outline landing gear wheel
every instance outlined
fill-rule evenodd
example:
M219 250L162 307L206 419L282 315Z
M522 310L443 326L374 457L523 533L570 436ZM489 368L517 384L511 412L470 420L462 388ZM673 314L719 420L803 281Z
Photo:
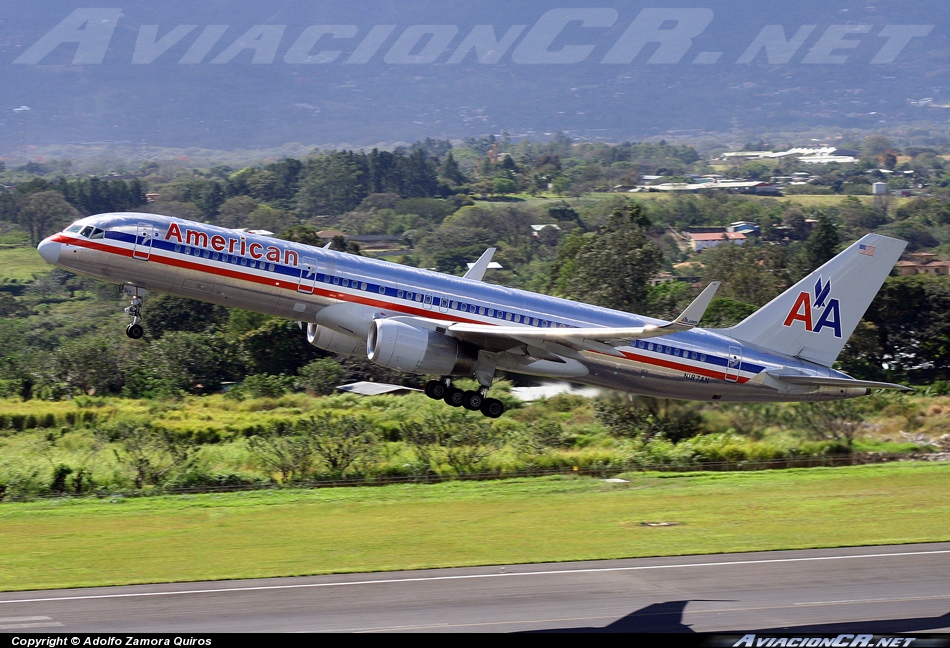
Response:
M502 402L493 398L486 398L484 401L480 409L481 413L485 416L491 418L498 418L504 413L505 409Z
M443 399L445 403L453 407L462 407L465 394L462 390L455 387L449 387L446 391Z
M478 411L482 406L485 399L478 391L465 391L463 397L463 401L462 403L465 408L472 411Z
M436 400L442 400L446 394L446 386L441 381L435 380L431 380L426 383L424 391L429 398Z
M143 327L140 324L134 323L128 325L126 329L126 333L128 337L135 340L139 339L143 337L144 331Z
M136 340L142 338L144 331L143 327L139 323L141 317L142 311L143 298L146 293L146 289L136 286L122 285L122 293L132 296L130 305L123 310L132 317L132 322L126 327L126 333L129 338Z

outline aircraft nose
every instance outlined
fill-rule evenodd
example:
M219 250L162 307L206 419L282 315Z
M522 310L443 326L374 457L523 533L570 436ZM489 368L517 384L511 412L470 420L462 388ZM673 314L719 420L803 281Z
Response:
M62 249L62 244L52 240L52 236L40 242L37 249L39 253L46 262L56 266Z

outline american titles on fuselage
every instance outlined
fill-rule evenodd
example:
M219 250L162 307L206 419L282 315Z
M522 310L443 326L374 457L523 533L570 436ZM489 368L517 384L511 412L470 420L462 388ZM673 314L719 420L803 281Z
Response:
M238 238L216 234L210 235L203 231L180 226L172 221L165 236L166 241L176 240L179 244L213 250L219 252L244 256L249 256L257 261L263 259L267 261L297 267L299 263L298 253L293 250L284 249L271 245L265 245L256 241L248 242L244 236Z

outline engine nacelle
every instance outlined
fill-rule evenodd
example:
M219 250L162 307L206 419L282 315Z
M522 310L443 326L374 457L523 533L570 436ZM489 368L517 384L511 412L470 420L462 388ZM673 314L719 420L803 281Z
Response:
M365 343L363 339L341 334L326 327L311 323L307 327L307 339L310 344L318 348L343 355L362 355L365 351Z
M420 374L430 374L442 376L467 376L472 375L477 357L477 351L453 338L448 337L432 330L414 326L395 320L378 319L373 322L367 338L366 352L369 359L381 365L394 369Z

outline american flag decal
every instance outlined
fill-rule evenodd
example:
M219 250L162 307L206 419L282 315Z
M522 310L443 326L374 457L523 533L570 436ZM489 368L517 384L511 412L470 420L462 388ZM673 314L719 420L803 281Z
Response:
M859 253L863 255L870 256L874 256L875 252L875 246L872 246L864 244L859 244Z

